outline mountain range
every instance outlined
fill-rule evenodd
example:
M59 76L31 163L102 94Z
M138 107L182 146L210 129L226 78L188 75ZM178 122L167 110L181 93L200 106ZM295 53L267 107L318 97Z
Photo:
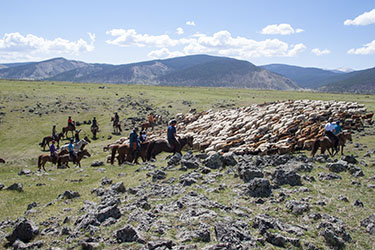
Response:
M258 66L246 61L230 58L205 55L193 55L162 60L156 60L120 65L88 63L60 58L54 58L46 61L22 63L0 64L0 79L44 80L55 81L87 82L102 83L160 85L218 87L227 87L283 90L310 89L322 91L337 92L370 93L375 93L375 68L347 73L339 70L328 70L317 68L310 68L281 64L273 64Z

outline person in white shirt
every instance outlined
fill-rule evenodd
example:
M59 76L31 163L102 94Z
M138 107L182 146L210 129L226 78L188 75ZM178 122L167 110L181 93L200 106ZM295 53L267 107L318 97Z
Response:
M338 151L338 137L334 134L335 132L335 125L332 118L330 118L328 123L325 126L325 135L334 143L334 147L336 151L337 153Z

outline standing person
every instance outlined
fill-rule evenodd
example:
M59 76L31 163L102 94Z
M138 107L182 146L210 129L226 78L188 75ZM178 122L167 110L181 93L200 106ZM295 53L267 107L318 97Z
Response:
M56 125L53 125L52 132L52 136L53 140L57 140L57 136Z
M335 149L337 153L338 151L338 137L334 134L335 132L335 125L333 124L333 120L334 119L330 118L328 123L325 126L325 135L329 137L329 139L333 142L334 146L334 150Z
M176 137L179 137L176 134L176 126L175 128L177 121L175 120L171 120L169 124L170 124L167 130L167 138L169 143L172 147L174 155L177 152L181 151L180 149L180 145L178 141L177 142Z
M51 160L53 164L56 164L57 160L57 151L55 145L55 140L52 140L52 143L49 148Z
M140 145L137 132L138 132L138 128L136 126L130 134L129 139L130 146L129 144L133 157L134 160L135 158L135 163L138 164L137 160L140 150Z
M79 134L81 131L81 129L77 130L75 132L75 143L78 143L80 141Z
M71 158L74 164L75 164L75 155L74 150L73 139L70 139L70 142L68 146L69 157Z
M153 113L150 113L149 118L148 116L149 123L152 128L153 131L155 124L155 123L153 115Z

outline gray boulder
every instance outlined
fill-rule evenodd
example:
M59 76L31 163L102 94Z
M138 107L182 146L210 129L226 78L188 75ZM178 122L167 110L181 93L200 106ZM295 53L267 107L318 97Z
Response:
M222 160L224 165L227 166L234 166L238 163L237 162L234 157L234 153L232 152L227 152L222 155Z
M97 167L105 165L104 164L104 162L102 161L93 161L91 164L92 167Z
M255 167L246 165L241 165L238 170L239 174L239 177L245 182L250 182L252 179L257 178L263 178L264 176L264 175L261 170Z
M203 163L205 166L211 169L218 169L223 167L223 162L219 153L215 153L204 160Z
M268 197L270 196L272 192L270 183L268 179L262 178L253 178L255 179L251 180L247 187L247 194L253 197Z
M352 156L346 155L344 156L342 156L341 160L345 161L345 162L353 164L357 164L358 162L358 161L355 157L351 155Z
M111 186L111 190L116 192L117 193L125 193L126 190L124 186L123 182L120 182L116 183Z
M334 163L330 163L326 164L326 167L332 172L339 173L347 170L348 166L346 161L338 160L340 161L338 161Z
M289 169L279 168L281 169L277 169L272 175L272 178L274 182L278 185L281 185L288 184L292 186L302 185L300 176L295 170Z
M286 207L293 213L298 215L302 215L305 212L309 211L309 204L307 202L291 200L286 203Z
M144 241L139 237L139 233L130 225L126 225L126 226L120 229L115 232L115 238L118 243L131 242L135 242L144 243Z
M23 187L21 183L15 183L10 186L5 189L7 190L14 190L19 192L23 192Z
M71 199L75 198L80 197L80 194L77 192L75 192L68 190L66 191L62 194L59 195L57 199L59 200L64 199Z
M23 219L23 220L16 224L13 231L10 235L6 236L6 238L8 241L8 245L12 245L17 239L25 243L27 243L34 239L39 233L39 229L33 222L26 219Z
M181 154L177 153L176 153L168 160L167 164L170 165L175 165L179 164L182 158Z

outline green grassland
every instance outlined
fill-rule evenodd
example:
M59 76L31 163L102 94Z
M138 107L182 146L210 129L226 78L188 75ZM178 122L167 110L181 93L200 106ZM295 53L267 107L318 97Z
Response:
M155 112L169 112L166 119L172 118L175 114L195 108L199 111L211 109L219 109L242 106L279 100L296 99L331 100L355 101L366 105L368 111L375 111L375 96L369 95L329 94L325 93L212 88L168 87L154 86L52 82L12 81L0 80L0 150L0 158L4 158L8 163L0 165L0 182L7 186L19 181L23 184L24 192L20 192L0 190L0 221L7 218L14 219L25 214L26 206L32 202L38 202L37 213L28 215L33 221L40 222L54 216L61 220L68 216L77 216L84 200L99 201L90 191L94 188L98 187L103 176L113 179L114 182L123 181L126 187L134 187L149 179L144 171L134 172L140 166L127 164L121 166L105 164L101 169L90 167L90 163L95 160L104 160L108 153L102 151L103 146L108 144L123 136L128 137L131 125L120 135L113 135L110 119L114 112L118 112L121 119L132 117L146 118L149 111L140 106L129 105L125 100L138 101L151 106ZM298 192L290 192L288 199L311 198L311 203L324 199L327 206L311 208L312 212L328 213L340 217L348 226L348 230L355 241L348 244L348 249L370 249L375 247L370 235L364 229L359 227L359 221L375 212L374 189L368 188L366 184L375 184L375 179L370 177L375 176L374 160L370 157L365 160L369 167L361 167L366 176L358 180L346 172L341 174L343 180L331 181L304 182L304 186L312 191L307 193ZM57 130L66 125L68 115L79 121L89 120L96 116L100 127L99 140L94 140L87 147L92 157L82 161L83 168L58 169L47 162L47 172L37 173L37 156L43 152L38 144L44 136L50 135L53 123L57 125ZM297 217L287 212L285 207L276 203L267 213L289 223L304 224L303 216ZM194 190L206 195L212 199L227 205L231 201L234 194L230 187L218 192L207 193L206 190ZM366 145L368 149L375 150L375 134L367 135L358 133L353 138L354 142ZM253 199L248 200L240 198L239 203L249 208L252 216L265 212L260 204L255 204ZM231 187L243 182L238 178L224 175L211 186L217 189L221 183ZM55 201L58 195L66 190L78 191L82 197L69 201ZM326 247L316 231L305 233L302 238L322 248ZM345 150L350 154L361 156L367 151L360 151L351 144ZM317 181L319 172L329 172L323 165L315 168L311 174ZM161 154L154 164L158 167L166 166L165 154ZM19 176L18 172L25 168L32 170L34 174L27 176ZM173 176L177 178L183 172L175 170L167 172L168 178ZM354 207L353 203L356 198L364 202L365 208ZM104 229L101 233L111 235L110 231L120 226L116 224ZM91 137L89 124L79 127ZM350 202L346 203L337 199L340 194L347 196ZM353 180L362 181L362 186L351 185ZM168 237L174 240L175 232L169 232ZM48 202L56 202L52 205L44 207ZM373 125L365 130L373 131ZM108 139L109 134L114 138Z

